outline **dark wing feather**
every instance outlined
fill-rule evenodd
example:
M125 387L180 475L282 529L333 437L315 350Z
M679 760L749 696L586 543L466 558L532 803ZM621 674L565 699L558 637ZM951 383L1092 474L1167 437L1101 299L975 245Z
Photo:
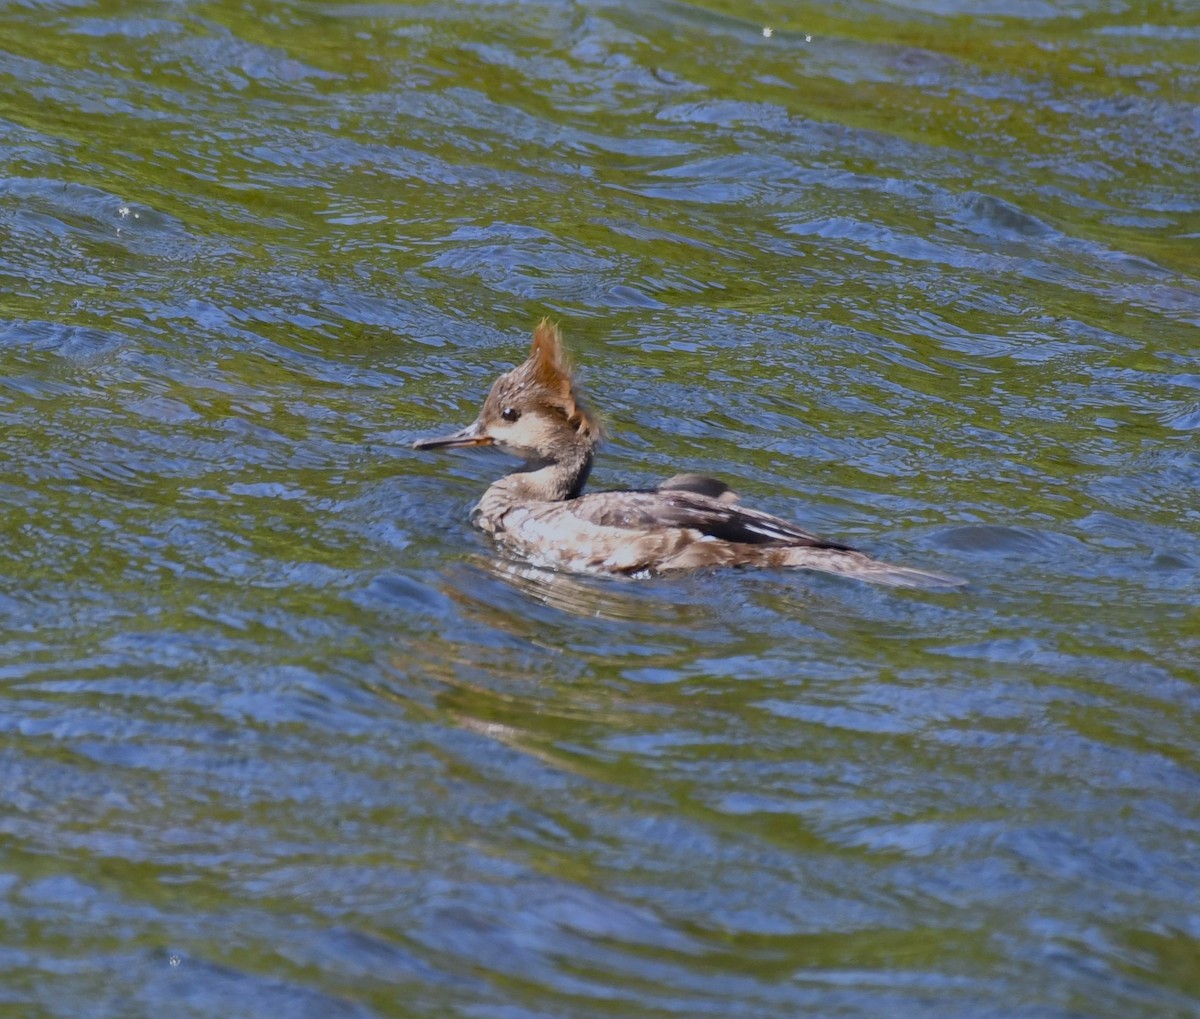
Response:
M783 519L758 511L742 508L686 487L661 489L651 492L626 492L598 493L573 500L570 505L573 513L581 519L599 526L651 531L666 528L692 529L717 540L754 545L798 546L849 551L854 551L850 546L824 540Z
M735 502L739 499L727 483L714 478L694 473L682 473L674 476L659 484L658 491L688 491L705 496L726 504Z

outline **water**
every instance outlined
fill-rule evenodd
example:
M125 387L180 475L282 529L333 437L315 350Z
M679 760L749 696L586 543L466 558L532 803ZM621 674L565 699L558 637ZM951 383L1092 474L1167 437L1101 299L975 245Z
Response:
M62 3L0 7L0 1011L18 1016L941 1017L1200 1016L1200 366L1199 16L1191 5L1134 0L607 4ZM546 313L561 320L588 392L609 426L595 485L647 484L687 468L724 477L752 503L890 559L972 578L965 594L903 593L811 575L728 573L640 584L557 577L501 560L467 522L469 505L507 465L501 455L413 453L413 438L468 423L493 376L522 357L532 325Z

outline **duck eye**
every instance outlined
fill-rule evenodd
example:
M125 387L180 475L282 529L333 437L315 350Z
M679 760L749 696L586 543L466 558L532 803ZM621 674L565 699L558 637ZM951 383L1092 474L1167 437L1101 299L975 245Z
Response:
M521 417L521 412L517 409L509 407L502 410L501 416L503 420L511 423L516 421Z

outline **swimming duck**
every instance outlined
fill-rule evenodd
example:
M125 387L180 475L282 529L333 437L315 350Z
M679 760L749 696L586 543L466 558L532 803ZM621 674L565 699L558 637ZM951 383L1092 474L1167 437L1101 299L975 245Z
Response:
M644 577L717 566L788 567L838 574L889 586L920 588L951 587L966 583L958 578L876 560L850 546L820 538L779 517L742 506L728 485L710 477L689 473L676 475L652 489L583 493L601 435L598 421L577 399L559 328L545 319L536 327L528 360L495 381L475 422L449 436L417 440L413 447L422 450L494 445L526 461L522 467L491 484L472 512L472 522L509 549L537 565L571 572Z

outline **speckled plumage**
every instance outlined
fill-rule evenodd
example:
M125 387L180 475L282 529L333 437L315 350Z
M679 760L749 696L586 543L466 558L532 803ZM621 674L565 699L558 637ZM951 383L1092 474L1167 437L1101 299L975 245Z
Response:
M719 480L693 474L677 475L652 490L582 494L600 436L599 423L577 400L558 328L544 319L536 328L529 359L495 381L476 422L452 436L417 441L414 448L425 449L494 444L525 459L525 466L493 483L472 512L473 522L514 552L539 565L575 572L645 576L716 566L791 567L840 574L887 585L923 588L957 586L964 581L932 572L880 562L848 546L820 538L783 519L741 506L735 493Z

